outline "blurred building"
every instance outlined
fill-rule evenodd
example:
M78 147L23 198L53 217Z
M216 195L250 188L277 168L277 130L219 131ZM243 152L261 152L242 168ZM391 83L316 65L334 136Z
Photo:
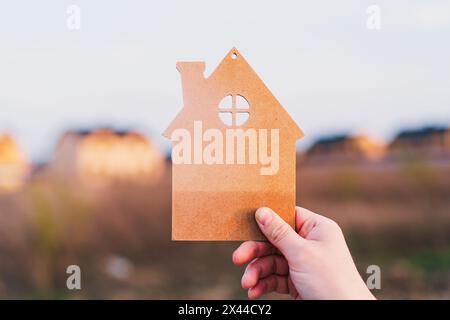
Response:
M20 149L18 145L10 135L6 134L0 134L0 191L15 191L19 189L23 186L30 171L31 166L28 160Z
M50 165L51 171L65 177L82 180L91 183L101 183L119 181L145 183L151 183L160 175L164 165L164 156L155 145L142 134L131 131L117 131L109 129L97 129L99 130L71 131L64 134L57 147L52 161Z
M393 155L402 155L426 157L437 157L435 158L448 157L450 154L450 127L445 127L430 126L412 130L405 130L400 132L391 143L389 146L389 152Z
M335 135L328 137L322 138L316 141L306 152L300 161L310 164L332 164L359 161L372 161L380 159L384 156L385 148L382 144L366 136L360 135L355 136L345 135Z

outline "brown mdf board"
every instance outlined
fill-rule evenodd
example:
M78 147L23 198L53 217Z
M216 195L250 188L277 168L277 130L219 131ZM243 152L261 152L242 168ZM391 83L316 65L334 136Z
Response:
M258 228L254 216L256 209L263 206L270 207L294 228L295 206L296 141L303 136L303 132L297 125L254 71L237 49L232 48L208 78L204 76L205 62L177 62L177 69L181 76L183 95L183 108L163 133L172 142L172 240L261 240L266 239Z

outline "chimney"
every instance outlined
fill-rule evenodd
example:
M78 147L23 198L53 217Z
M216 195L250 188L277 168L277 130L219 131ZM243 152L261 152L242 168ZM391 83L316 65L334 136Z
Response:
M205 79L204 76L205 66L205 62L178 62L176 66L181 75L183 94L184 107L190 107L195 106L197 100L202 92Z

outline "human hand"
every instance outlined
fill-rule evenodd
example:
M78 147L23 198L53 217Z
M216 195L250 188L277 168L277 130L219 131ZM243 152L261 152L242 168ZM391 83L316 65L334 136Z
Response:
M252 299L260 298L263 294L274 291L278 293L289 294L296 299L375 299L364 283L356 268L340 227L332 220L303 208L296 207L296 227L298 233L271 209L263 207L257 210L255 216L259 227L269 242L255 241L247 241L243 243L233 252L233 262L237 265L248 264L241 281L242 287L248 290L248 297Z

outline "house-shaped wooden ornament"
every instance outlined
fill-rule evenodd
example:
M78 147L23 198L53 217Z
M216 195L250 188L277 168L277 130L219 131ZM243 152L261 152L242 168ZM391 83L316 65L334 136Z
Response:
M255 223L254 214L258 207L267 206L279 213L285 221L294 226L295 210L296 141L303 136L302 131L288 114L239 52L234 47L208 78L204 78L205 62L177 62L177 68L181 75L184 107L165 131L164 136L172 140L172 240L258 240L265 239Z

